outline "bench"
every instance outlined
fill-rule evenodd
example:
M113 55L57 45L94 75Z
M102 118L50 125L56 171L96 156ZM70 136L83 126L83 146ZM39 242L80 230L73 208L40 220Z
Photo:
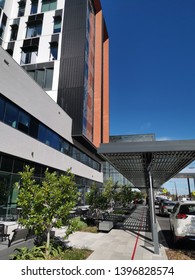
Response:
M14 243L16 241L21 241L25 240L26 241L28 237L29 230L25 228L23 229L17 229L13 230L13 235L11 239L9 239L8 247L10 247L12 243Z
M99 227L98 230L100 231L109 232L114 226L114 225L113 221L103 221L99 223Z

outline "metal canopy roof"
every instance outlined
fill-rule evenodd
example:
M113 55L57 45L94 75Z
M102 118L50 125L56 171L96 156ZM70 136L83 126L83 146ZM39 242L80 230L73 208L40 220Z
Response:
M123 143L121 142L117 142L105 144L101 144L100 148L98 149L98 153L104 157L106 161L108 161L112 165L135 186L139 188L145 188L149 187L149 178L148 173L150 170L153 180L153 187L158 188L164 183L171 178L188 165L195 159L195 140L179 140L175 141L166 141L134 142Z

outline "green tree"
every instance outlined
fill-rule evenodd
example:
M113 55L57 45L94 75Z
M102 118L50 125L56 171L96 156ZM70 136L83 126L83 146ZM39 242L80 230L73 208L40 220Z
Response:
M133 199L134 199L134 195L132 191L132 188L130 186L126 185L123 185L118 187L118 191L116 195L115 200L117 200L119 204L120 204L124 207L125 207L129 204L130 204Z
M68 170L66 175L59 175L55 172L51 173L47 170L46 170L44 178L41 183L37 183L34 177L34 169L26 166L23 172L20 172L21 177L20 186L19 184L18 206L22 208L20 217L19 222L23 225L30 229L34 230L36 235L40 235L46 233L47 238L46 247L46 256L49 252L50 240L50 235L52 227L60 228L65 222L68 222L68 218L69 212L76 204L78 196L78 191L75 183L73 174Z
M91 186L90 190L86 195L86 200L89 205L90 205L92 210L101 209L106 209L107 205L107 200L105 196L104 197L102 193L97 185L92 185L94 186Z

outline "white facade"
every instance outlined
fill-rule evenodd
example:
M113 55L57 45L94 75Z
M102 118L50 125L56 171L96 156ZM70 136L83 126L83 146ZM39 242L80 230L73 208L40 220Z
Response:
M48 11L42 12L42 1L39 0L36 14L44 14L43 17L43 21L41 33L38 37L39 37L39 44L38 51L32 58L30 63L22 63L22 48L24 40L37 37L29 36L27 35L28 21L29 16L36 15L31 12L31 0L26 0L25 10L23 16L18 17L19 1L13 0L5 0L4 12L7 16L7 22L3 38L2 47L7 50L8 44L13 41L11 37L12 26L17 19L19 22L16 41L14 39L14 49L12 57L18 64L23 65L45 63L53 61L54 64L53 69L53 75L52 88L48 90L46 88L45 90L52 98L57 103L57 95L58 81L60 66L60 62L59 62L61 50L61 41L62 27L60 32L56 33L59 36L58 41L58 54L56 59L52 60L52 57L50 47L51 37L54 33L54 20L56 10L61 10L61 22L63 22L64 8L65 4L65 0L58 0L57 3L56 9Z
M35 118L69 142L73 144L73 141L71 136L72 120L34 81L11 57L9 54L0 47L0 58L1 62L0 67L0 91L1 95L6 97ZM0 152L3 153L31 161L64 171L70 168L74 174L82 177L102 183L103 181L103 174L100 172L56 150L49 146L2 122L0 122L0 133L1 137L0 146ZM96 156L88 151L88 155L95 160L97 160ZM84 153L88 150L84 148Z

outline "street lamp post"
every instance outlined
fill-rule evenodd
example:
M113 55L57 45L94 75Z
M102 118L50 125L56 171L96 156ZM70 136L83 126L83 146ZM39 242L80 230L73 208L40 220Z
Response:
M169 182L174 183L175 187L176 199L177 202L178 200L178 195L176 183L175 181L171 181Z

